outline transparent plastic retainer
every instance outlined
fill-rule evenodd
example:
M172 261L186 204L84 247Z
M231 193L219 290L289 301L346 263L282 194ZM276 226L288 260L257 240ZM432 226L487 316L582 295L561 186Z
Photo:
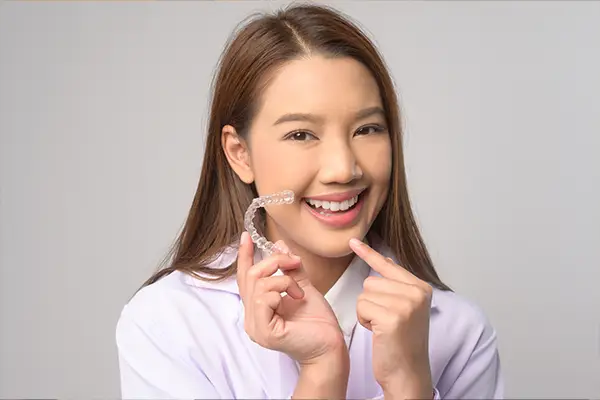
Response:
M258 208L264 207L270 205L279 205L292 204L294 201L294 192L290 190L286 190L281 192L269 195L261 196L254 199L246 211L244 219L244 225L246 230L250 235L251 239L256 245L260 249L269 256L276 252L279 253L287 254L288 251L269 241L263 236L259 234L254 224L255 215Z

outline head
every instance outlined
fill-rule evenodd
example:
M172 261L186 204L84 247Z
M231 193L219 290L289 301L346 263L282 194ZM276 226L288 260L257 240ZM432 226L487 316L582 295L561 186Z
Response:
M212 275L218 279L235 274L235 265L226 269L212 270L207 266L222 250L238 240L243 230L244 213L254 197L290 189L297 195L294 204L270 207L264 215L262 228L271 241L282 239L295 251L327 258L341 258L351 254L348 242L353 237L362 239L372 232L383 238L406 267L418 276L441 288L447 288L438 278L415 223L407 191L398 100L388 71L376 48L359 28L338 12L325 6L299 5L271 14L254 16L234 34L222 56L212 89L212 100L205 153L200 180L188 219L172 251L172 264L150 279L148 284L175 269Z
M282 207L270 207L265 217L264 231L271 241L282 239L297 254L310 254L325 258L342 258L351 253L348 243L352 237L363 238L369 231L387 198L392 174L392 145L384 108L377 82L367 67L352 57L333 54L306 42L297 44L305 50L293 59L284 61L266 77L268 83L258 97L256 110L245 132L241 132L232 125L226 125L222 131L222 146L230 166L239 179L261 196L287 189L293 190L297 198L294 204Z

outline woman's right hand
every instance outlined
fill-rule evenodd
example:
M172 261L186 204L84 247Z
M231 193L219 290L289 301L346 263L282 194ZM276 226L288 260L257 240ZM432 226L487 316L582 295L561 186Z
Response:
M244 326L247 333L252 340L263 347L282 352L299 362L302 367L318 364L334 359L344 360L347 356L347 348L337 320L329 304L318 290L311 284L299 258L283 254L273 254L254 265L254 246L248 233L243 232L241 239L237 263L237 279L240 293L245 309L245 319ZM278 269L282 269L283 275L272 276ZM286 247L283 241L276 244Z

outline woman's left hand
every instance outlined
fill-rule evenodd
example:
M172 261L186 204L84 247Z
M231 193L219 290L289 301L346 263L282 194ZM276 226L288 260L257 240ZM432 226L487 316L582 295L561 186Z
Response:
M353 251L376 271L382 277L370 276L364 281L364 289L357 302L357 313L359 322L373 333L373 367L374 377L381 386L387 399L431 399L433 395L428 349L430 308L432 293L432 287L389 259L383 256L361 241L354 239L349 242Z

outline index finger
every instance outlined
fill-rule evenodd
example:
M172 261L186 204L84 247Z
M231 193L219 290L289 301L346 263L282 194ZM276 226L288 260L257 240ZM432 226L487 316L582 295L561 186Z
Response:
M354 252L377 272L381 274L385 278L392 279L392 280L416 284L420 282L418 278L405 269L391 261L360 240L354 238L350 240L350 246Z

